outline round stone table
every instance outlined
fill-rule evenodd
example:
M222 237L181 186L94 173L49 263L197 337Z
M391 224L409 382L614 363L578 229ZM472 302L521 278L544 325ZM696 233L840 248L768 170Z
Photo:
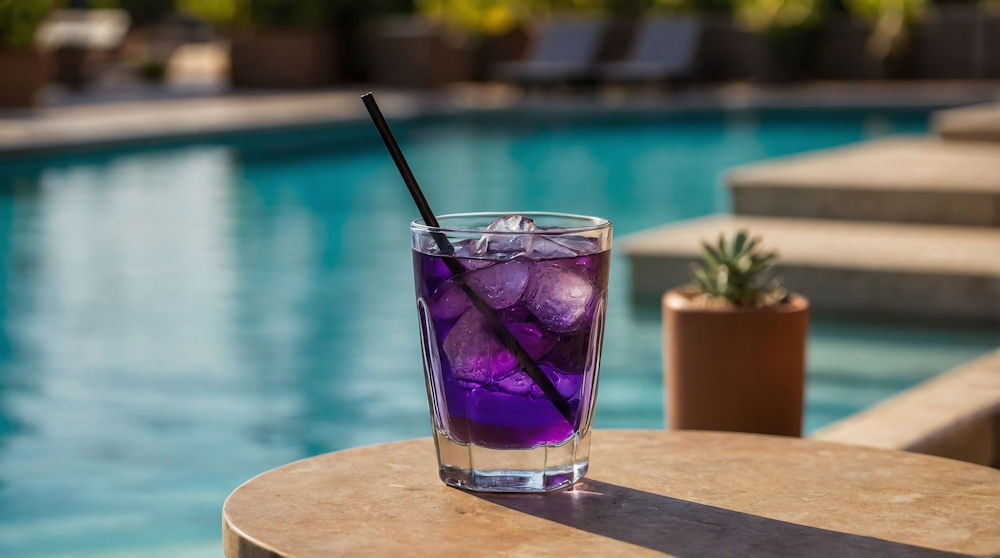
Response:
M601 430L594 432L590 473L572 489L548 494L478 494L447 487L439 480L431 438L345 450L302 460L259 475L233 491L222 511L224 549L227 557L323 557L337 555L411 556L625 556L663 554L683 556L948 556L1000 554L1000 470L930 456L801 439L731 433Z

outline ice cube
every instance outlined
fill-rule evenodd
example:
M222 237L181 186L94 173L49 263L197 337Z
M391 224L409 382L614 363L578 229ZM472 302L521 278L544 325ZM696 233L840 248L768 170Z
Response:
M542 364L540 368L550 381L560 395L567 400L578 398L582 379L578 376L569 376L561 374L558 370L554 369L548 365ZM549 397L538 385L533 383L530 387L529 393L535 397Z
M506 326L516 339L521 346L534 361L550 352L556 340L555 336L540 329L536 324L530 323L513 323Z
M536 324L530 323L507 324L508 328L534 362L551 351L556 341L555 336L540 329ZM498 383L500 390L515 395L526 395L531 389L539 390L525 370L519 362L514 371L501 379Z
M554 370L551 376L555 376L553 383L560 394L565 398L569 399L578 398L580 394L582 381L581 376L565 375Z
M517 362L512 354L501 346L477 309L471 307L460 317L443 342L444 353L448 360L453 378L483 384L487 384L513 370Z
M487 230L492 231L517 232L530 232L536 230L536 225L533 219L519 215L507 215L494 220L487 226Z
M475 255L482 256L488 253L493 254L503 254L508 257L525 254L530 250L532 241L531 235L501 234L495 234L485 233L477 242L474 249ZM495 231L502 233L533 232L536 228L535 222L530 218L518 215L508 215L493 220L487 227L487 231Z
M483 259L477 259L484 254L477 253L477 249L478 240L474 239L465 239L454 244L454 256L461 258L461 262L464 268L469 270L480 269L492 265L494 261Z
M454 279L450 279L439 286L435 291L431 297L430 304L431 315L436 319L454 320L463 314L472 304L470 300L460 285L456 283Z
M528 374L522 370L517 370L497 382L501 391L514 395L524 395L528 394L534 384Z
M454 378L485 384L499 381L521 366L511 352L500 343L477 308L473 307L466 311L447 335L443 344L444 352L448 360ZM550 351L555 341L554 336L543 331L533 324L505 324L506 327L534 362Z
M468 273L463 280L492 307L498 309L506 308L518 302L524 292L528 282L529 274L529 265L521 261L514 260L497 263L491 266Z
M579 255L577 252L555 240L537 234L532 240L528 249L527 254L530 258L536 260L549 259L570 258Z
M570 332L578 329L585 324L589 306L595 294L595 288L588 280L557 264L550 264L541 268L533 278L534 282L528 305L532 312L544 327L555 332Z
M561 245L573 251L578 255L585 255L597 253L599 250L599 239L580 235L561 235L558 240Z

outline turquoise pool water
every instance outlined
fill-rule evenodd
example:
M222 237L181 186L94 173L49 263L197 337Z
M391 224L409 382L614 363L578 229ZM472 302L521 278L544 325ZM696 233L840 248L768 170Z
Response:
M415 211L373 131L365 126L100 152L0 163L0 422L0 556L219 556L220 503L235 486L259 472L308 455L364 444L429 435L418 348L407 227ZM618 236L670 221L727 210L722 169L751 161L884 135L925 131L926 113L785 112L620 116L579 122L560 117L488 117L458 120L426 120L396 127L432 205L439 213L499 209L545 209L611 217ZM807 429L814 430L998 345L999 331L819 320L810 335ZM658 313L628 305L626 262L614 259L597 427L658 428L663 418Z

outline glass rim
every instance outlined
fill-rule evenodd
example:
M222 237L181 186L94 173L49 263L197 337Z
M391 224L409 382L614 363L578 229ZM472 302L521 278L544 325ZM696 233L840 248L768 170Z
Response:
M411 231L469 234L481 234L487 232L500 235L506 234L517 235L544 234L567 234L596 231L612 227L611 221L605 218L567 213L540 211L513 211L511 212L482 212L454 213L437 216L438 221L453 218L498 217L510 215L515 215L529 217L536 217L540 216L562 218L584 221L591 223L578 226L573 226L542 229L531 231L487 231L485 225L481 227L443 226L435 227L427 225L422 218L415 219L410 224Z

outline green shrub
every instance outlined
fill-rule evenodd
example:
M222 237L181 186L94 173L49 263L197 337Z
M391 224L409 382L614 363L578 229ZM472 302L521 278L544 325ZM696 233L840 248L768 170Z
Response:
M331 0L174 0L178 12L194 15L218 24L254 27L318 27L328 24L338 2Z
M0 0L0 46L15 47L25 47L32 44L36 30L52 8L52 0Z
M239 6L237 5L244 3L237 0L174 0L174 4L178 12L191 15L197 16L207 21L223 25L230 25L236 20Z

